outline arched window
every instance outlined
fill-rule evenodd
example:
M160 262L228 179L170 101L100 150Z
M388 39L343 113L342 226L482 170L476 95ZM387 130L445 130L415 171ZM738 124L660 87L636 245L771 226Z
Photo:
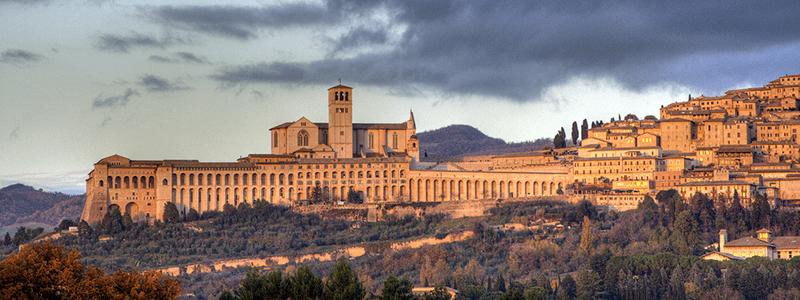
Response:
M344 92L344 101L349 101L348 96L349 96L349 92Z
M339 93L338 91L334 93L335 97L335 101L336 99L338 102L339 98Z
M99 186L102 187L104 186L104 184L103 180L100 180L99 182Z
M308 146L309 144L309 137L308 133L304 130L301 130L298 134L297 138L298 140L297 144L299 145L297 146Z

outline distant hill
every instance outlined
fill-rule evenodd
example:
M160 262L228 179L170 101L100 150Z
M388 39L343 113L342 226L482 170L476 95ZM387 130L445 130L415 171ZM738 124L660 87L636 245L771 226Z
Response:
M477 129L468 125L451 125L446 127L426 132L418 133L417 136L420 141L420 156L424 158L426 151L428 158L462 157L467 156L492 155L497 155L507 153L539 150L546 145L552 147L552 141L544 138L532 142L510 143L506 143L504 140L490 137L486 135Z
M18 223L33 222L57 225L64 218L74 219L79 217L83 208L85 196L73 196L60 193L45 192L22 184L14 184L0 189L0 227Z

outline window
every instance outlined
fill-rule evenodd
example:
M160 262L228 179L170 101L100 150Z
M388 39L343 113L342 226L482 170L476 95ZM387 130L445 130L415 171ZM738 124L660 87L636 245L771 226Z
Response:
M309 146L309 135L306 130L302 130L298 133L297 138L298 140L297 145L300 146Z
M369 147L370 149L374 149L374 135L375 134L371 133L369 135Z

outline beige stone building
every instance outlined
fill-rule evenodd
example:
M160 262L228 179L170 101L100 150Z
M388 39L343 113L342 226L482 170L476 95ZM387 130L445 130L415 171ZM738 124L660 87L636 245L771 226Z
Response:
M720 230L719 252L726 254L732 255L738 258L745 258L757 256L765 257L771 259L791 259L800 253L800 237L796 236L788 236L776 237L772 235L771 231L765 229L757 230L757 237L746 237L731 241L727 241L728 237L726 229Z
M328 89L328 105L329 123L315 123L303 117L293 122L284 123L270 129L272 138L272 153L280 155L291 155L304 158L339 158L409 156L418 162L419 156L419 143L416 137L416 126L412 112L408 121L401 123L353 123L352 118L355 98L351 87L340 85Z

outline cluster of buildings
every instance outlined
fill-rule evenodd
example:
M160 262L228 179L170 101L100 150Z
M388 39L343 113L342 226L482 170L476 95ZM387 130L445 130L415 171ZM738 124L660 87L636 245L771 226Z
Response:
M407 121L396 123L352 123L354 97L352 88L340 85L328 89L328 123L319 123L303 118L270 128L271 154L251 154L234 162L200 162L196 160L133 160L117 155L107 157L96 163L87 180L87 199L82 219L92 222L99 221L108 210L116 207L138 220L161 219L165 202L174 202L183 214L193 208L200 213L221 209L225 203L237 204L262 199L276 204L297 205L320 200L341 202L355 195L366 203L424 201L457 201L533 197L561 197L573 201L585 199L622 210L636 207L643 198L663 190L676 189L686 198L699 191L715 198L739 196L746 206L756 193L766 195L773 205L793 205L800 196L800 147L797 134L800 124L798 101L800 75L783 76L764 87L729 91L720 97L698 97L661 107L659 118L648 116L641 119L633 115L591 128L579 146L491 156L458 158L446 161L421 161L413 111Z

